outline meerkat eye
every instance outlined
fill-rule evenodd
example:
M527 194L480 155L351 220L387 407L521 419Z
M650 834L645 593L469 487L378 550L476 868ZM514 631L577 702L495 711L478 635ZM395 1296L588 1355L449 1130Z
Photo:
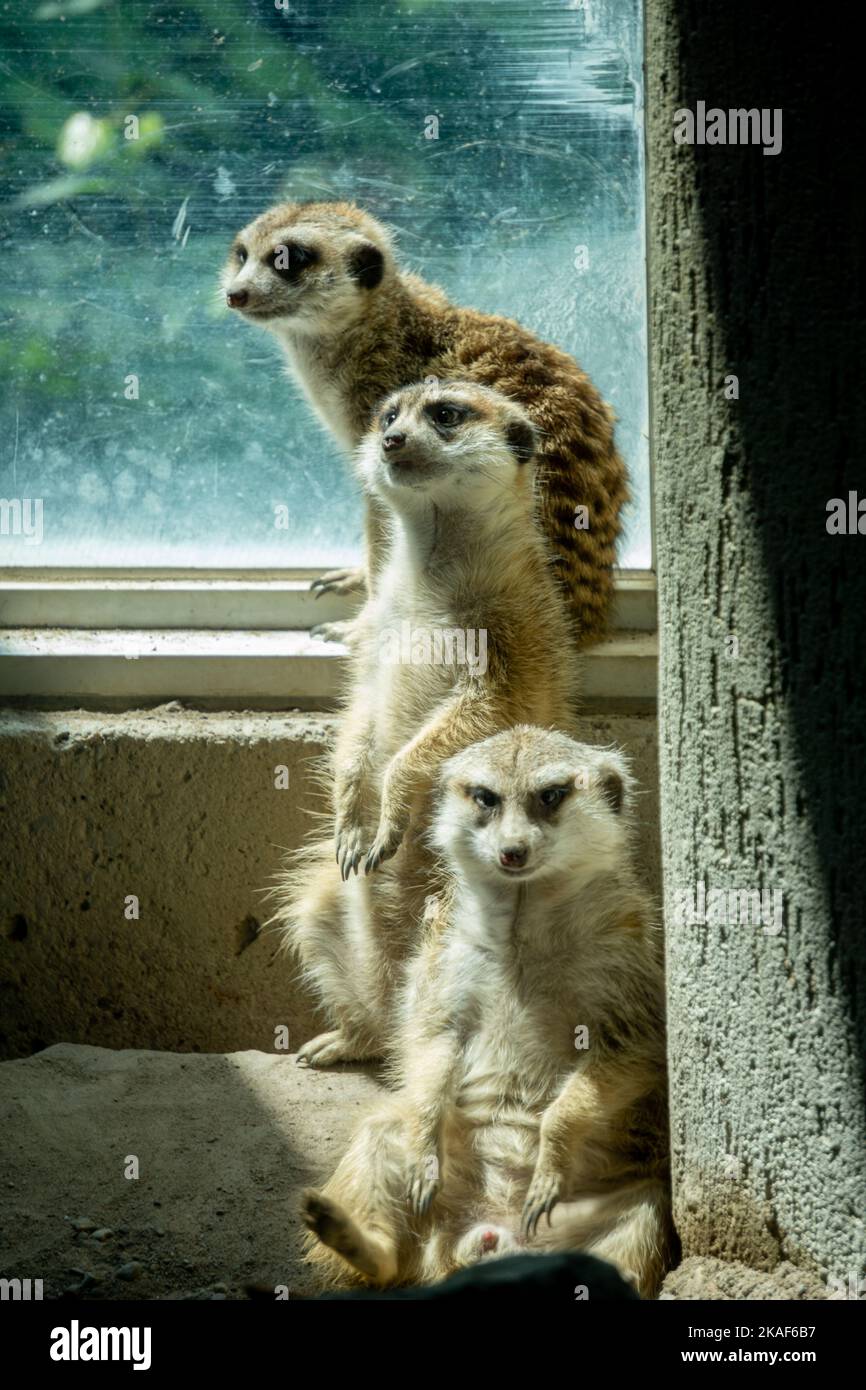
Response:
M450 405L440 404L432 407L432 417L436 423L442 426L450 428L454 427L459 424L463 416L463 412L456 407Z
M543 806L548 809L552 809L560 805L568 793L568 789L563 787L550 787L543 790L540 794L539 798Z
M384 428L388 427L397 419L399 412L395 407L386 412L382 420L382 424Z
M485 809L492 809L500 803L500 797L496 794L488 789L481 787L472 788L470 794L477 805Z
M235 246L235 256L240 265L244 265L248 258L248 253L245 247L241 245Z

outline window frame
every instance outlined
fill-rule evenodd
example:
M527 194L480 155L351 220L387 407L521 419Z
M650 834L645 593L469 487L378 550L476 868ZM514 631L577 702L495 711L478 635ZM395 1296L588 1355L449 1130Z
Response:
M175 699L204 707L329 709L336 703L344 683L346 651L341 645L312 638L312 626L352 616L361 596L313 595L310 583L323 569L220 572L166 570L128 571L6 569L0 572L0 700L98 708L129 707ZM585 707L654 710L657 669L656 583L653 571L623 570L615 576L616 601L609 637L586 651L582 695Z

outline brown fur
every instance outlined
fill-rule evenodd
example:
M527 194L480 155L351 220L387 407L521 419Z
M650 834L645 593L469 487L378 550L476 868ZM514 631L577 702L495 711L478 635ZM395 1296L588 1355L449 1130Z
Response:
M396 265L387 229L351 203L336 203L282 204L264 213L237 236L249 256L244 268L231 257L222 277L226 292L245 287L252 299L241 312L268 314L256 320L276 333L314 409L347 449L357 445L380 401L398 388L430 376L467 379L495 389L522 406L539 431L539 517L580 643L595 641L604 633L609 614L621 508L628 497L625 467L614 446L613 414L573 358L510 319L451 304L440 290ZM274 247L294 240L315 248L319 261L302 269L288 287L266 265ZM367 500L368 575L382 569L385 528L376 500ZM381 279L367 287L346 273L347 260L365 246L381 256ZM358 584L352 572L336 572L325 585L344 592ZM582 505L589 509L589 529L575 527L575 508ZM296 309L306 296L304 315Z

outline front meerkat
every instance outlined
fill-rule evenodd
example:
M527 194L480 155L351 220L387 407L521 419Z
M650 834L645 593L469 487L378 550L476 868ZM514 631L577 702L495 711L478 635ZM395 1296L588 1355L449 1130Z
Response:
M603 635L609 611L621 507L628 497L625 467L614 446L613 414L573 358L511 320L451 304L439 289L398 267L388 229L353 204L335 203L282 204L263 213L236 236L220 282L230 307L275 334L314 412L347 451L355 449L382 399L395 390L431 375L444 379L467 379L497 390L522 406L538 430L539 520L572 617L573 631L582 644ZM369 499L366 522L368 579L383 565L383 521L375 498ZM364 585L361 572L340 571L324 577L322 587L344 592ZM577 526L577 507L588 508L588 528Z
M660 942L650 905L631 868L628 824L632 783L621 756L551 731L521 725L468 747L444 764L431 838L454 878L449 909L412 959L400 1001L393 1068L398 1087L361 1126L329 1184L304 1194L304 1219L313 1235L312 1258L333 1282L362 1279L375 1284L430 1282L486 1256L580 1248L613 1262L647 1298L654 1294L664 1273L671 1240L667 1170L663 981Z
M349 696L333 755L336 864L332 839L309 848L279 886L276 921L282 924L311 984L332 1016L335 1028L305 1045L301 1058L318 1065L381 1054L390 1026L392 1000L400 965L416 938L426 896L437 888L433 857L426 843L431 791L441 762L475 740L523 720L566 730L573 726L578 664L563 601L548 567L543 540L534 525L533 427L516 404L476 383L430 383L408 387L385 402L359 450L355 466L366 493L378 499L390 531L386 565L358 620Z

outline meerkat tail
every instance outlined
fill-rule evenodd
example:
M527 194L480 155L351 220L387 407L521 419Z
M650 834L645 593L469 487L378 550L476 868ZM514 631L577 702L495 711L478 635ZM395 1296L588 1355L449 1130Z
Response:
M307 1189L302 1198L302 1218L315 1241L308 1254L325 1281L335 1285L358 1282L357 1275L376 1285L387 1285L411 1276L413 1257L408 1240L408 1216L406 1202L408 1179L405 1118L393 1097L385 1099L381 1108L361 1122L335 1172L322 1191Z

